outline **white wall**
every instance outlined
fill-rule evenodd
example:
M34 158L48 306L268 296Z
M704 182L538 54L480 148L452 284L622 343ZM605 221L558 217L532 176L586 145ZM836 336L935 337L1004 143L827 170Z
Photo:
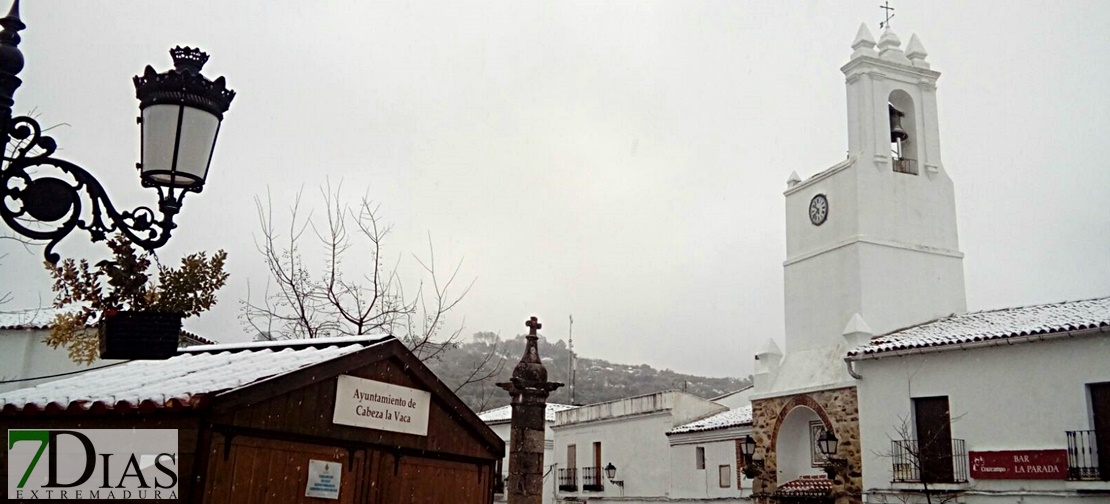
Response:
M859 361L854 364L863 378L858 384L864 489L891 488L892 469L891 460L875 454L890 453L890 438L898 438L898 427L905 418L912 426L911 397L948 396L952 419L952 438L965 440L967 451L1067 449L1066 431L1092 429L1085 383L1110 382L1110 335L1093 336L983 348ZM1098 488L1110 491L1110 483L1027 480L972 480L969 486L973 492L1024 492L1024 502L1056 502L1064 499L1046 493L1072 492L1079 488ZM969 495L965 502L1015 502L1015 496ZM1076 494L1072 493L1069 502L1075 502ZM1093 496L1092 502L1106 497Z
M694 433L687 435L671 435L671 442L675 443L677 438L693 438L691 439L680 439L678 444L672 444L670 451L671 480L669 497L677 499L709 499L738 498L751 494L751 482L742 478L737 465L736 440L741 439L750 432L750 428L715 431L727 435L704 436L705 433ZM729 486L720 488L719 469L720 465L727 465L729 469ZM696 447L705 448L705 468L700 470L696 468ZM699 441L695 438L700 434L703 439Z
M90 366L73 362L69 359L67 350L63 348L52 348L42 342L45 336L49 334L49 330L39 330L0 330L0 382L16 379L35 377L92 369L120 362L119 360L97 360ZM0 384L0 393L36 385L63 378L65 376L49 379Z
M669 410L655 413L626 417L610 420L555 427L555 460L560 468L566 468L567 445L576 444L579 492L559 492L560 497L577 496L581 498L612 497L626 496L651 497L666 496L670 481L670 446L665 433L674 427L672 417ZM593 466L593 442L602 442L602 467L611 463L618 468L616 479L625 481L623 489L603 478L604 491L600 492L587 492L582 490L582 468Z
M812 410L806 407L799 407L792 410L787 416L779 428L778 437L776 441L777 480L780 484L797 479L803 475L825 475L823 468L813 468L813 460L810 427L810 421L820 421L820 417Z

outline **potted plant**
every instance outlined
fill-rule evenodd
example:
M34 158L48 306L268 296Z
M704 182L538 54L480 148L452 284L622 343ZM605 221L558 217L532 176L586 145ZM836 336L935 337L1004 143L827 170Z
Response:
M55 348L64 345L73 361L89 364L97 358L129 359L144 358L168 358L176 353L183 318L196 315L211 308L216 302L215 292L225 284L228 276L224 269L227 253L221 250L209 257L203 252L191 254L183 258L179 267L171 268L151 260L153 254L138 251L131 242L120 234L106 241L114 257L90 267L87 260L66 259L59 265L47 263L46 267L54 281L55 308L66 309L57 315L45 342ZM89 330L94 324L99 328L95 334Z

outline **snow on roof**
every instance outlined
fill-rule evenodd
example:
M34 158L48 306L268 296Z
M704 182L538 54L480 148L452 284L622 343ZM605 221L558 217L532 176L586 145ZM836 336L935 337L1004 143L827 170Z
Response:
M284 339L246 342L216 343L205 345L198 345L180 349L181 352L189 352L194 353L203 352L252 350L277 347L288 348L317 347L353 343L362 343L380 340L389 336L386 334L346 336L290 340Z
M13 413L18 411L57 410L179 408L196 406L207 395L243 387L259 381L343 356L386 341L390 337L368 337L196 346L181 350L178 355L166 360L132 361L100 368L68 378L0 394L0 412Z
M953 315L915 326L899 330L873 339L867 344L848 351L848 357L858 357L892 351L996 340L1110 326L1110 297L985 311Z
M78 305L72 305L64 308L38 308L0 312L0 330L49 330L57 314L76 312L82 308ZM188 342L192 344L214 344L214 342L189 331L182 329L181 336ZM95 327L94 323L89 327Z
M76 307L61 309L51 307L7 311L0 313L0 330L44 330L49 329L57 314L76 311L80 308Z
M670 430L666 435L709 431L747 425L751 425L753 421L752 416L752 408L750 404L743 407L733 409L720 413L692 422L681 425Z
M484 411L478 414L479 418L487 423L494 423L511 421L511 406L505 406ZM578 406L554 403L548 403L546 407L545 416L545 420L549 422L555 422L555 412L576 408Z
M753 388L755 384L750 384L739 389L723 393L715 397L708 399L711 401L717 401L748 390Z

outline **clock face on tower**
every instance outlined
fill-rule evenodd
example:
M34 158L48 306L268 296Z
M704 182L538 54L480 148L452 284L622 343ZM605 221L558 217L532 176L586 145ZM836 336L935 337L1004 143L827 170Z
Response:
M828 216L828 202L826 196L823 194L818 194L812 198L809 207L809 215L812 225L819 226L825 222Z

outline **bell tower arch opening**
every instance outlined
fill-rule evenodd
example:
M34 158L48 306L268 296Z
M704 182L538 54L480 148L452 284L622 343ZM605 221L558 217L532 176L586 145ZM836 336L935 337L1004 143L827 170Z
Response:
M888 97L888 108L890 132L890 143L893 172L918 175L917 161L919 157L917 153L919 142L917 132L917 114L912 98L907 92L901 89L894 89Z

